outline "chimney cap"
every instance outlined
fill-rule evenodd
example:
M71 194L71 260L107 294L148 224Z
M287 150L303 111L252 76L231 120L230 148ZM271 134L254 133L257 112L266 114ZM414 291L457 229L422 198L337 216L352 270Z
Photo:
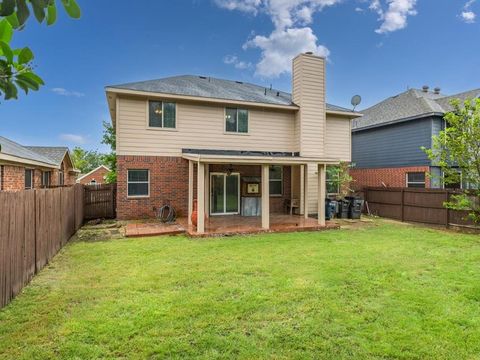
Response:
M309 51L304 53L307 55L313 55L313 52L311 51Z
M435 95L436 94L440 94L441 90L441 88L439 87L435 87L434 90Z
M428 92L429 88L429 86L428 85L424 85L423 87L422 85L422 91L424 92Z

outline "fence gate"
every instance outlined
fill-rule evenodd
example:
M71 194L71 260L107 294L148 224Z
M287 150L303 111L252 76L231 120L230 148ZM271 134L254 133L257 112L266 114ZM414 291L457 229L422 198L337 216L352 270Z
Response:
M116 184L101 184L97 185L85 185L84 196L84 216L85 220L94 219L107 218L111 219L116 217Z

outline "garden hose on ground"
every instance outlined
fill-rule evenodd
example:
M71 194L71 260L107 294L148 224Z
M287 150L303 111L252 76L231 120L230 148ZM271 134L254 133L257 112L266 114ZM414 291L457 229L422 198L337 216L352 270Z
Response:
M158 216L159 220L165 223L170 223L175 221L176 219L176 212L174 208L170 205L165 205L160 208L158 212Z

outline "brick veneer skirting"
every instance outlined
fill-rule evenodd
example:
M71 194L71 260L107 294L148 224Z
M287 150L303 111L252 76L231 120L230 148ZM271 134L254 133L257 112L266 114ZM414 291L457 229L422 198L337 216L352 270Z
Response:
M350 170L350 174L354 181L352 185L354 189L359 191L366 187L378 187L386 185L388 187L406 187L406 174L409 172L423 172L428 173L430 170L428 166L419 166L415 167L407 167L385 168L357 169L355 168ZM430 188L430 180L427 175L426 180L426 187Z
M179 216L186 216L188 211L188 161L180 157L142 156L117 155L117 218L122 220L154 217L157 209L167 202L174 206ZM127 198L127 175L129 169L150 169L150 196L146 198ZM270 212L282 212L284 199L290 197L290 167L284 167L283 196L270 198ZM261 176L260 166L246 166L240 165L232 167L234 172L240 172L240 176ZM231 165L210 165L210 172L222 172ZM196 198L196 181L197 175L195 166L194 175L194 198Z

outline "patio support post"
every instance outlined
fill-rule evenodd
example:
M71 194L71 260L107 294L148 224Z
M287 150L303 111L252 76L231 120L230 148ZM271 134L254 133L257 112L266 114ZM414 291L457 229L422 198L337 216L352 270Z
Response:
M308 168L308 164L305 164L304 169L304 214L305 219L308 219L308 201L309 197L308 193L309 183Z
M188 184L188 225L192 225L191 215L193 211L193 186L194 178L193 180L194 169L194 165L193 161L189 160Z
M318 223L321 227L326 225L325 220L325 208L326 186L326 164L318 164L318 213L317 211L318 217Z
M269 165L262 164L261 188L261 210L262 228L268 230L270 227L270 219L269 200L270 196L269 195Z
M300 177L299 181L300 185L300 190L299 188L300 195L299 214L302 215L304 214L305 202L304 195L305 197L304 189L304 185L305 185L304 181L305 175L305 165L300 165L299 168L299 177Z
M209 216L210 209L209 208L209 201L210 185L209 166L209 164L205 164L205 209L205 215L207 219Z
M202 162L198 162L197 169L197 233L204 233L205 229L205 166Z

